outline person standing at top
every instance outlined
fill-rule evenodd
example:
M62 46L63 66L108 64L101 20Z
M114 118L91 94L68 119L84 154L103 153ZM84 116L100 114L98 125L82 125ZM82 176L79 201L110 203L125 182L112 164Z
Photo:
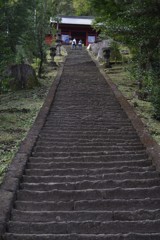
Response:
M82 40L80 39L78 43L79 49L83 50L82 49Z
M75 37L72 41L72 49L76 49L76 47L77 43Z

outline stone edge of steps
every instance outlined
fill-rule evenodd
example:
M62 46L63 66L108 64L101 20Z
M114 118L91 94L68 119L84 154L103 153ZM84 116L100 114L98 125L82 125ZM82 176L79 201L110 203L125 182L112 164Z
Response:
M157 168L155 169L160 172L160 146L152 137L149 132L140 118L136 113L134 108L127 100L118 88L117 85L112 82L111 78L107 75L102 67L99 63L93 56L91 52L87 51L89 55L93 61L96 65L102 75L111 88L114 94L121 106L124 110L131 121L133 126L135 129L140 139L142 144L145 146L147 154L152 161L153 165Z
M50 108L51 105L54 100L57 89L60 82L62 73L64 68L64 64L66 60L65 56L64 62L59 68L56 76L48 93L43 105L40 110L33 124L24 140L22 141L18 150L7 170L6 174L0 187L0 240L3 239L3 235L5 231L6 225L6 223L10 216L10 212L14 202L16 196L16 192L19 186L19 183L22 176L29 156L35 144L40 131L44 124L47 116L49 112Z

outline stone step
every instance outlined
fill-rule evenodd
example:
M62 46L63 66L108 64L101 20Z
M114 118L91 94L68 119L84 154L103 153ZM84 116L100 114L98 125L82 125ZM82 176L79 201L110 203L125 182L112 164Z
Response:
M60 161L62 162L67 161L71 162L70 161L88 162L107 161L136 161L147 160L148 158L147 154L146 153L132 154L128 154L125 153L121 154L115 154L109 155L111 154L106 155L96 156L46 156L46 155L42 157L43 156L31 156L30 159L47 159L53 161Z
M100 135L102 136L96 135L98 136L92 135L88 135L78 136L74 135L70 136L71 135L65 136L61 136L57 135L51 136L53 135L43 135L43 137L41 134L39 134L39 138L44 140L43 141L61 141L71 142L78 141L82 142L91 141L105 142L110 140L112 142L118 141L119 142L128 141L140 142L139 137L137 135L133 136L122 135L122 134L116 136L112 135Z
M126 180L120 181L116 180L104 181L88 181L84 180L79 182L69 182L59 183L51 182L45 183L41 182L37 183L28 183L26 182L22 183L20 188L22 189L34 191L44 191L61 190L73 190L92 189L99 189L114 188L118 187L125 188L138 188L160 186L160 178L159 180L151 179L143 180L139 180L135 179L137 180Z
M45 176L27 175L23 175L23 180L24 182L33 183L44 182L42 183L55 182L74 182L86 180L86 181L105 180L111 181L112 180L128 180L143 179L152 179L159 180L159 173L157 172L147 172L149 171L143 172L133 172L127 171L129 172L119 173L115 173L101 174L97 174L91 175L93 174L88 175L87 173L83 175L63 175L65 176L57 175Z
M122 167L116 168L118 167L112 168L102 168L90 169L86 168L80 169L75 168L61 169L40 169L41 168L35 169L27 169L25 170L25 174L29 176L58 176L56 175L63 176L67 176L65 175L71 176L84 175L105 174L118 173L133 172L139 172L143 173L147 171L155 171L155 167L151 166L152 167Z
M139 209L141 210L129 211L54 211L50 212L28 211L23 211L13 210L12 212L11 219L12 223L13 221L20 222L20 221L25 222L59 222L78 221L80 222L85 221L99 221L103 222L108 221L115 221L119 220L120 221L151 220L160 220L160 211L159 209L155 210Z
M62 123L66 124L66 120L69 120L69 116L71 121L70 123L69 121L69 126L71 126L74 121L78 119L80 119L83 121L79 121L78 127L79 126L93 126L91 125L97 126L116 126L118 125L123 127L128 126L132 126L131 120L129 119L125 113L120 110L119 112L116 111L112 112L104 111L103 106L102 109L96 110L88 110L85 114L82 109L80 113L80 110L79 113L75 115L74 110L71 111L69 115L65 114L63 114L64 116L64 118L60 118L55 114L55 110L53 109L54 112L51 114L49 114L47 118L44 126L51 126L52 124L56 126L57 126L57 123ZM107 119L102 116L104 116L108 115L108 117L107 121L105 120ZM114 118L112 117L116 115L117 117L118 118ZM113 121L112 120L111 118L113 118ZM61 103L64 104L64 102ZM54 119L53 117L54 115ZM94 124L95 121L95 125Z
M84 114L88 114L88 112L93 111L98 112L105 107L107 107L107 112L113 112L117 111L118 112L122 111L122 110L119 105L114 102L114 103L111 102L111 98L109 102L104 104L100 104L99 106L93 105L87 106L85 102L81 104L77 104L73 107L72 108L68 107L68 104L64 109L64 105L63 108L56 108L56 107L52 110L51 108L50 114L63 115L73 115L73 112L76 115L81 115L82 113ZM81 105L83 104L83 106Z
M101 114L109 114L107 115L114 113L112 114L116 113L119 114L123 116L127 116L123 113L122 107L121 109L120 105L116 105L115 102L111 102L112 100L110 94L107 98L106 93L104 97L104 98L108 100L109 101L107 105L106 102L104 105L96 106L95 104L91 104L87 105L86 100L87 95L84 98L80 96L78 96L82 99L77 99L79 100L75 102L76 106L74 108L70 109L68 106L68 105L73 103L72 98L76 96L74 94L68 98L66 97L65 96L62 100L61 103L64 102L64 99L65 98L66 101L68 101L67 108L66 106L65 110L63 105L63 109L58 109L57 110L56 105L58 106L58 104L59 103L55 102L55 108L51 108L50 115L58 115L56 116L62 115L67 116L71 114L73 116L80 115L87 115L87 116L91 113L95 113L98 117L100 113ZM98 96L94 96L94 99L92 94L91 98L92 96L92 101L96 101L96 98L99 97L99 93ZM104 107L107 107L107 111L103 111ZM59 98L60 96L60 91L59 93ZM77 94L79 95L78 91ZM103 97L102 94L101 97Z
M34 149L35 152L49 152L47 153L54 152L66 152L64 153L71 152L95 152L112 151L110 152L121 151L119 152L123 151L123 152L127 151L131 152L136 151L134 152L140 151L146 149L140 145L141 146L128 146L130 145L124 146L118 146L114 145L114 146L80 146L53 146L36 146Z
M116 234L120 233L122 234L130 232L143 233L154 233L159 232L160 220L130 221L118 221L114 220L116 221L103 221L105 222L97 221L78 221L56 222L39 223L31 222L30 223L24 222L14 222L10 221L8 224L8 230L10 233L29 234L64 234L75 233L82 234L80 233L87 234Z
M54 123L58 122L63 123L69 123L67 122L73 123L81 121L85 122L89 120L89 122L90 124L94 122L102 122L100 123L107 122L101 119L107 119L109 124L110 123L112 122L114 123L121 122L126 120L126 115L122 114L121 115L121 111L117 112L116 111L112 112L101 113L100 111L99 113L96 111L91 111L89 112L84 112L76 114L73 111L73 113L68 115L66 114L57 114L57 115L53 113L48 116L48 120L53 120L54 118ZM61 121L59 120L62 119Z
M30 157L28 163L39 163L57 163L61 164L65 163L67 164L73 162L74 164L79 163L84 163L89 164L87 163L104 164L118 164L115 166L121 166L124 164L126 165L131 164L130 166L135 163L134 167L137 164L141 166L144 164L142 163L146 163L150 165L152 164L152 160L148 160L147 155L146 158L138 158L137 155L132 157L133 156L122 155L124 156L118 155L110 155L112 156L94 157L53 157Z
M85 146L89 145L94 146L92 145L101 146L108 146L117 145L124 146L122 145L135 146L143 146L137 138L135 139L112 139L112 140L108 138L104 139L103 141L99 138L95 138L86 139L88 138L83 139L73 138L68 141L68 138L64 138L57 137L59 138L47 139L39 138L36 145L38 146L41 145L49 144L54 146L55 145L61 145L59 146L68 145L74 145Z
M122 124L124 125L118 124L108 124L98 125L94 124L90 125L82 125L76 126L75 124L73 125L69 125L69 126L65 124L60 126L60 128L57 124L53 124L52 123L48 124L45 124L43 128L43 131L48 130L60 132L77 131L83 131L81 132L89 131L89 132L93 130L94 131L105 131L110 129L113 130L130 130L135 131L135 130L132 125L128 123L129 124Z
M89 147L102 147L102 148L110 146L118 146L122 147L128 145L126 146L132 147L132 145L135 149L135 147L139 147L143 148L144 146L140 143L136 141L114 141L106 140L102 142L99 142L95 140L85 141L84 143L84 140L78 141L80 140L67 142L65 141L46 141L38 140L36 144L37 147L66 147L70 146Z
M57 169L72 168L82 169L87 168L105 168L124 167L130 166L139 167L144 167L151 166L151 161L144 160L134 161L125 161L103 162L83 162L75 161L77 162L72 161L68 162L55 162L54 160L46 162L45 161L45 160L37 162L36 162L33 160L32 162L30 158L30 160L27 165L27 168L30 169L54 169L59 168Z
M137 134L131 136L129 135L125 135L121 134L117 135L109 135L107 134L99 136L101 135L94 136L96 135L85 135L81 136L73 135L72 136L68 135L63 136L55 135L54 136L47 134L49 135L43 135L39 134L39 138L44 140L45 141L58 141L56 140L62 141L60 140L67 141L92 141L90 140L95 141L104 142L108 140L113 141L117 140L122 142L124 141L128 141L132 140L140 142L138 135L135 135Z
M82 99L76 99L75 93L75 89L74 92L74 94L69 96L69 98L65 97L66 102L62 96L60 96L60 91L57 98L53 109L52 107L50 113L54 114L54 113L58 114L59 113L61 114L66 113L66 114L70 113L72 114L73 113L81 115L85 113L87 115L89 115L89 113L97 113L97 115L104 114L110 112L116 112L126 117L126 115L123 111L120 105L116 99L111 97L109 93L108 96L105 94L104 98L99 98L99 102L98 104L96 103L97 97L96 95L94 99L92 94L91 99L91 104L86 103L86 99L80 96L78 96ZM73 103L72 99L73 97L75 98L75 102ZM106 109L107 107L107 111L103 111L105 107ZM100 97L99 93L98 96L99 97ZM77 94L79 95L78 91ZM107 98L108 102L106 100Z
M58 211L135 211L141 209L146 209L155 210L160 209L160 198L156 198L156 199L152 198L148 197L150 198L127 199L120 199L116 198L112 199L84 200L76 200L76 201L69 199L71 200L63 201L48 201L46 200L41 202L39 201L26 201L26 199L23 201L16 201L14 205L15 209L21 211L37 211L41 212Z
M122 110L108 111L104 112L103 109L99 109L98 111L94 110L90 110L86 112L82 109L80 113L75 114L73 110L72 115L71 113L67 115L68 114L55 114L54 112L50 113L47 119L50 121L51 120L55 122L61 119L61 122L69 121L69 119L73 122L78 119L85 120L83 121L89 120L89 123L93 123L93 121L106 122L105 120L108 116L108 122L106 123L111 123L113 119L113 123L122 122L123 120L125 121L127 120L127 116L126 115ZM84 106L85 108L85 104L81 103L82 107Z
M73 134L78 135L88 135L92 134L97 135L105 135L112 134L117 135L123 133L123 135L131 135L131 134L135 135L136 133L134 129L126 128L127 127L122 128L122 127L118 129L119 128L115 128L109 127L111 128L99 129L90 129L82 130L84 129L76 130L78 129L73 130L69 129L64 130L58 129L60 130L56 130L52 128L48 129L43 128L41 131L41 135L44 134L48 134L69 135Z
M132 233L132 230L131 233L123 234L122 233L116 234L75 234L77 233L69 234L20 234L6 233L5 236L5 240L159 240L160 238L160 234L158 233Z
M111 108L112 106L116 109L121 109L121 107L119 103L114 100L112 103L112 101L110 92L109 90L108 94L106 90L107 95L109 95L109 100L108 102L104 102L104 99L100 99L102 100L98 103L94 102L94 104L90 105L92 104L88 105L84 100L84 105L85 107L83 109L81 104L79 104L79 101L75 102L71 104L71 100L70 102L71 96L75 94L70 92L68 96L65 96L66 100L65 105L60 105L61 102L62 104L63 99L57 99L56 104L54 108L55 111L57 112L61 112L65 111L69 112L74 110L78 112L82 109L82 110L86 111L85 110L95 109L100 110L98 109L102 108L106 106L110 108L108 109L113 109ZM61 91L63 90L59 89L59 98L62 97L61 94L64 93L63 95L65 95L65 90ZM90 86L90 89L94 88L91 84ZM67 86L67 81L65 86L66 88ZM101 91L101 88L99 88L99 91ZM74 90L76 90L75 88ZM71 93L72 95L70 95ZM105 95L106 97L106 94ZM69 96L69 99L68 97Z
M49 222L56 221L54 222L71 221L92 221L90 220L97 221L104 221L111 220L113 215L111 211L86 211L55 211L49 212L29 211L23 211L13 210L12 213L11 217L11 221L33 222ZM156 214L156 211L150 211L149 214L152 214L149 216ZM129 214L130 213L131 215L131 212L125 212ZM157 213L158 215L158 210Z
M72 138L85 138L94 137L92 138L98 137L102 139L111 138L109 139L120 138L132 138L137 137L137 134L134 132L130 132L126 131L125 133L124 131L106 132L108 131L104 132L105 131L101 132L97 131L96 133L92 132L85 132L87 133L79 132L71 132L71 131L67 133L68 132L57 133L53 131L53 132L50 131L40 132L40 136L45 138L49 137L51 138L55 136L56 137L67 138L65 137Z
M119 131L123 130L126 132L127 130L135 133L136 131L130 122L127 122L124 120L118 122L114 122L112 119L112 122L101 122L95 119L94 121L89 123L83 120L79 119L71 120L71 118L69 123L69 120L63 121L64 122L60 121L58 122L56 119L55 121L51 120L48 122L46 122L42 129L44 131L49 131L49 130L57 132L66 132L70 131L77 132L83 131L81 132L86 132L90 133L93 129L93 132L98 132L98 131L102 132L111 131Z
M21 201L26 201L24 200L33 201L46 201L44 200L51 201L61 201L59 200L68 201L71 199L76 200L90 200L101 199L99 200L106 199L112 199L116 198L123 199L130 199L147 198L152 196L152 198L159 198L160 194L160 188L159 186L157 187L136 188L121 188L119 187L115 188L99 189L69 190L61 190L43 191L39 191L19 190L17 193L17 198Z
M42 150L37 152L32 152L32 156L39 157L80 157L78 158L85 157L99 157L103 156L112 155L114 159L115 154L116 155L120 155L122 159L124 154L128 155L141 155L145 156L146 154L147 153L143 150L129 151L130 150L122 151L124 150L107 151L108 150L100 151L91 151L83 152L79 151L65 152L61 151L43 152Z
M55 128L59 129L59 126L66 129L68 126L69 130L71 128L76 128L76 126L80 128L80 127L85 128L98 128L98 129L103 127L104 128L109 128L110 126L115 127L119 126L124 127L128 127L132 126L130 120L126 119L120 120L117 119L113 121L111 121L107 119L107 121L99 118L95 121L88 120L86 121L81 120L80 122L78 121L78 124L75 124L77 121L69 121L68 119L67 123L64 119L60 119L56 120L55 119L48 116L48 117L44 126L44 127L49 128ZM85 120L85 118L83 119Z

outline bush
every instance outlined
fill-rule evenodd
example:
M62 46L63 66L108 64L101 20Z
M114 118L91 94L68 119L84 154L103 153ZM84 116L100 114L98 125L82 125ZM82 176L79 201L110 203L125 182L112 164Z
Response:
M154 109L153 117L158 120L160 121L160 83L158 86L158 84L155 86L153 86L152 97L151 96L151 101L153 105Z
M110 61L118 62L116 61L120 62L118 61L122 62L122 56L119 49L119 44L117 42L113 41L111 44L111 57Z

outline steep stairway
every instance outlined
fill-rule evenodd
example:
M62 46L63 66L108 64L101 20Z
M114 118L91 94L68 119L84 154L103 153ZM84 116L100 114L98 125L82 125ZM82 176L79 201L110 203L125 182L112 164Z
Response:
M68 55L55 99L45 124L40 133L39 137L30 157L20 185L4 238L8 240L160 240L160 179L159 174L148 157L146 151L126 114L118 102L110 88L85 50L72 50Z

